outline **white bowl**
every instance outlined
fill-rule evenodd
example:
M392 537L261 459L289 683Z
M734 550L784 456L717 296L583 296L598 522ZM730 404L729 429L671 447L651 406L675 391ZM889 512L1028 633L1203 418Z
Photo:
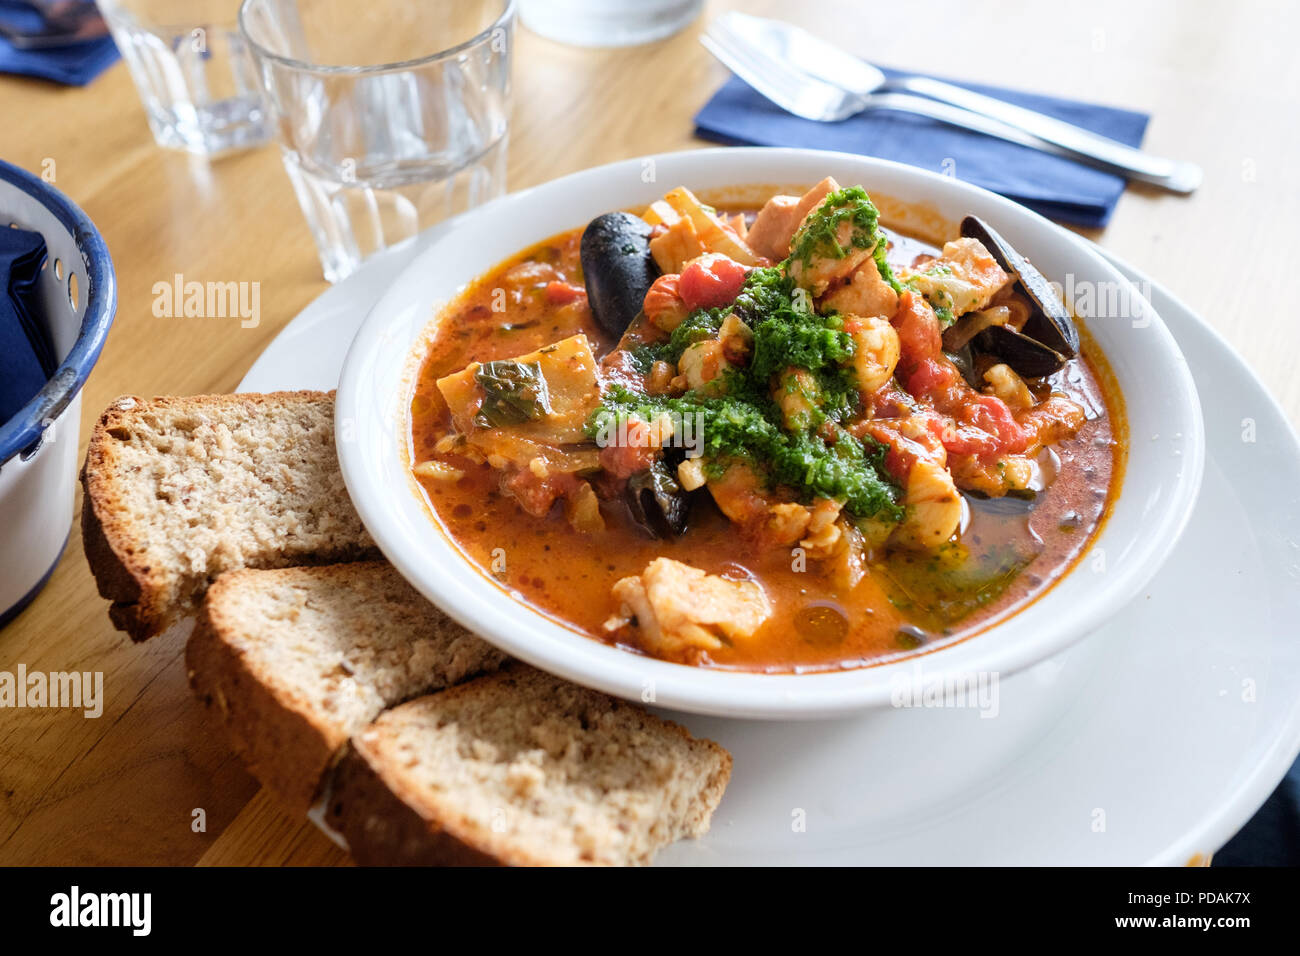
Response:
M1008 200L950 178L893 163L847 154L812 151L732 148L667 154L599 167L503 198L465 216L455 229L419 256L372 309L348 352L338 392L336 418L341 471L360 515L385 555L415 587L459 622L519 659L589 687L674 709L733 717L776 718L828 717L894 704L916 683L1005 675L1045 659L1084 636L1139 593L1173 549L1198 492L1204 461L1204 436L1199 403L1189 369L1165 325L1122 275L1075 236ZM1127 311L1121 317L1095 318L1086 325L1111 364L1125 401L1131 441L1120 495L1090 554L1044 596L1009 618L960 643L894 663L834 673L765 675L689 667L634 655L565 628L513 598L463 558L432 518L408 467L408 407L417 340L437 314L466 284L517 251L606 211L649 203L677 184L708 192L745 184L809 184L827 175L955 224L967 213L984 217L1047 276L1074 290L1119 290Z

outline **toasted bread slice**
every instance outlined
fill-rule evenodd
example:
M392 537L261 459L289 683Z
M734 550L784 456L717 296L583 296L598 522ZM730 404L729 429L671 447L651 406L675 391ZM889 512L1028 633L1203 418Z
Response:
M727 751L633 705L575 685L518 663L441 693L421 697L389 710L353 739L334 776L326 819L345 836L355 860L364 865L398 864L621 865L649 863L658 849L684 836L703 835L728 783L732 761Z
M349 737L363 729L388 706L498 668L506 656L454 622L415 591L389 564L379 561L277 570L242 570L221 575L209 590L187 649L187 666L194 691L223 719L236 750L262 784L293 812L304 813L313 801L321 778Z
M82 478L85 495L82 520L86 554L101 595L113 602L109 613L114 624L138 641L159 633L194 611L215 577L228 570L336 563L379 554L350 502L339 468L334 443L334 402L332 392L289 392L147 399L123 397L106 409L92 432Z

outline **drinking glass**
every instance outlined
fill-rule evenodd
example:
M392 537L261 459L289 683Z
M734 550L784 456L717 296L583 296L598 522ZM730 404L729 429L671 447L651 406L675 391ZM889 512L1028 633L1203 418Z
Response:
M254 64L236 27L238 0L98 0L98 6L136 85L154 138L160 146L211 156L264 143L270 138L270 128Z
M700 14L704 0L521 0L521 20L530 30L552 40L572 45L594 47L618 47L642 44L665 38L681 30Z
M514 0L245 0L239 15L240 28L254 56L276 122L284 163L316 244L326 279L334 283L351 273L365 258L446 218L502 194L505 185L511 63L515 15Z

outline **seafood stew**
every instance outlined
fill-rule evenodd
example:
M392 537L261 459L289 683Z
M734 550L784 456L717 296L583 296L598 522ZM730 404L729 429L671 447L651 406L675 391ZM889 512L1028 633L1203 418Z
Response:
M681 187L640 213L614 212L522 251L470 285L431 328L411 398L411 462L436 519L469 560L516 598L575 630L629 650L684 664L755 671L798 672L860 667L930 650L969 636L1040 596L1084 555L1120 485L1125 443L1122 403L1104 362L1045 279L988 224L971 216L942 248L884 229L866 191L827 179L801 196L773 196L757 209L715 210Z

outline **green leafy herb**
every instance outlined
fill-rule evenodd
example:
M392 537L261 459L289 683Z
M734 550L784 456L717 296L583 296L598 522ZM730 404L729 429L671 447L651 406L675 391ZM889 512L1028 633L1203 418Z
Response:
M668 344L661 357L666 361L677 362L683 353L689 346L715 337L727 312L727 309L697 309L684 319L672 333Z
M879 212L861 186L841 188L828 194L821 205L810 215L792 240L791 261L798 261L807 266L814 258L835 259L845 258L852 248L873 249L881 243L878 228ZM841 227L846 223L850 224L848 247L841 245L839 236Z
M654 344L642 344L634 347L628 352L633 368L642 375L649 375L654 363L663 357L664 351L661 346Z
M772 319L760 323L754 329L753 357L749 368L757 381L766 381L775 373L792 366L815 371L852 360L854 349L852 337L843 331L843 320L837 315L824 316L813 313L787 310Z
M588 422L588 433L592 438L615 433L620 422L633 418L652 422L665 412L675 420L702 421L703 456L712 475L720 474L731 460L750 462L758 474L767 476L770 483L795 489L805 501L820 497L845 500L845 509L854 516L902 519L898 489L884 477L883 462L885 447L868 439L864 444L839 428L834 430L832 442L810 432L787 432L782 428L780 411L770 397L752 394L714 398L688 394L678 398L637 395L617 385L606 392L605 401Z
M855 347L852 337L843 330L843 319L835 314L821 315L809 310L807 297L796 292L791 280L772 281L771 277L750 275L754 288L747 284L741 295L746 301L761 304L761 311L750 313L754 336L752 356L745 380L749 387L765 393L771 380L790 367L807 369L817 382L818 412L809 423L812 428L827 420L841 421L857 410L859 399L851 368Z
M896 293L901 294L904 288L894 275L892 269L887 261L888 242L882 241L877 244L873 253L873 257L880 275L884 280Z
M516 425L537 419L552 412L546 380L538 362L526 363L508 360L483 363L475 374L476 381L483 387L486 396L475 419L476 426L486 428Z
M773 317L784 310L792 308L792 297L796 283L778 266L753 269L748 275L739 294L729 310L734 312L752 326L764 318Z

